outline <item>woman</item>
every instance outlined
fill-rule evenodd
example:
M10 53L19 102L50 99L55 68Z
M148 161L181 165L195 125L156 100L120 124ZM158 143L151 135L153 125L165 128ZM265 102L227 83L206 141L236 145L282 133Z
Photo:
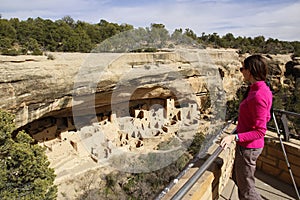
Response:
M237 134L225 136L220 143L221 147L226 148L231 142L236 141L236 149L233 173L233 179L238 187L238 191L239 199L243 200L244 199L253 200L262 199L255 189L255 180L254 175L256 167L256 160L261 153L264 146L264 136L267 130L267 122L271 119L270 111L272 104L272 94L265 82L267 74L267 66L266 61L261 55L255 55L245 58L243 66L240 70L243 75L245 81L250 84L248 93L241 103L239 108L239 112L237 129Z

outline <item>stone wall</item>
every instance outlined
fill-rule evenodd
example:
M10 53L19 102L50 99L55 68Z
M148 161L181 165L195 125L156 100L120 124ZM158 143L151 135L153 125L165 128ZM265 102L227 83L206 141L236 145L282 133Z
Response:
M258 160L257 164L257 168L267 174L269 174L287 183L292 185L292 181L287 165L283 151L279 140L277 134L270 132L269 131L265 138L265 147L261 155ZM300 185L300 158L299 160L300 152L300 140L289 139L291 140L288 142L283 142L284 146L291 169L296 183L299 188Z

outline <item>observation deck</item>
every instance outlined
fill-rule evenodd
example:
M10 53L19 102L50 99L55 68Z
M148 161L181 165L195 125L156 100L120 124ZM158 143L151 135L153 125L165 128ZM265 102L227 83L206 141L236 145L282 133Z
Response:
M238 200L238 190L231 177L233 163L235 150L235 143L231 144L230 148L223 150L218 145L220 138L233 132L236 126L234 124L230 124L228 128L223 131L219 140L212 145L208 151L207 157L199 160L188 170L178 179L174 179L173 184L169 184L173 187L166 187L155 199L172 200L178 199L189 200L208 200L212 199L221 200ZM300 188L300 141L297 139L291 138L287 141L283 141L279 138L277 133L272 131L267 131L265 138L265 147L257 162L257 170L255 175L256 183L256 188L263 199L280 200L284 199L291 200L299 198L297 194ZM202 175L196 178L197 173ZM284 150L280 147L284 145ZM287 157L288 164L285 162ZM193 183L192 179L196 180ZM293 179L291 176L292 172ZM286 151L286 156L284 154ZM297 192L295 187L297 187Z

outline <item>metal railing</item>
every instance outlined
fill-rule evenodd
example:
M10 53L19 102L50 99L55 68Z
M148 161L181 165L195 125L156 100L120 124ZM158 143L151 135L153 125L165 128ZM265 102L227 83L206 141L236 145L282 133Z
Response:
M275 110L274 108L274 113L278 114L280 118L281 123L283 128L284 129L279 131L282 133L283 133L284 141L289 141L290 137L291 137L291 133L289 129L288 123L288 119L287 116L300 117L300 114L298 113L282 110L276 109ZM299 136L298 137L299 139Z
M196 182L201 176L210 166L213 162L219 155L222 151L223 149L219 146L213 153L203 164L197 171L193 176L175 195L172 199L179 199L188 192L188 191ZM200 155L204 154L202 153L204 152L200 152L201 150L199 152L195 157L195 158L191 160L189 164L179 173L174 180L170 182L168 186L164 188L162 192L155 198L155 200L159 200L163 198L171 189L174 185L176 185L181 178L192 168L201 157ZM229 120L225 125L220 131L216 134L215 139L217 138L232 124L233 120ZM234 133L236 129L234 127L234 129L230 134Z
M203 174L210 166L219 155L222 152L223 148L219 146L218 146L216 150L213 153L193 175L177 192L172 198L172 200L177 200L182 199L183 196L187 193ZM193 159L179 175L154 199L158 200L162 199L179 180L183 175L187 173L187 171L193 167L195 163L199 159L196 155L196 159ZM290 134L287 121L286 115L290 115L298 117L300 117L300 114L288 111L276 109L272 110L277 113L281 116L281 121L284 129L283 131L285 140L288 141L290 137ZM233 122L231 121L226 124L226 126L221 130L220 130L216 137L217 137ZM236 127L235 129L229 134L233 134L236 130ZM279 131L278 126L277 129Z
M210 166L219 155L222 151L224 149L220 146L218 146L218 147L213 153L203 164L193 175L177 192L172 198L171 200L180 200L193 186L204 173Z
M289 162L288 159L282 140L280 136L280 132L277 122L274 110L273 109L272 115L276 128L278 137L280 142L281 148L282 148L285 159L290 175L295 191L296 195L297 195L297 199L300 200L300 197L297 185L295 181L293 173ZM286 125L287 127L287 124Z

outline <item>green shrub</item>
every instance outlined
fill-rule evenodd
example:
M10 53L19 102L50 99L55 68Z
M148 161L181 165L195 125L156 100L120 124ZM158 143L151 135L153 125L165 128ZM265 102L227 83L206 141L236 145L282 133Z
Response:
M19 51L15 49L2 49L2 55L15 56L22 54L19 52L21 51Z
M0 111L0 177L1 175L0 184L0 199L6 200L11 199L22 199L41 200L39 199L55 200L57 195L57 188L54 184L55 175L53 169L49 168L49 162L45 153L45 149L37 144L33 144L34 140L27 134L23 131L18 132L16 136L12 138L12 133L15 127L14 122L14 116L4 111Z

